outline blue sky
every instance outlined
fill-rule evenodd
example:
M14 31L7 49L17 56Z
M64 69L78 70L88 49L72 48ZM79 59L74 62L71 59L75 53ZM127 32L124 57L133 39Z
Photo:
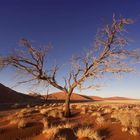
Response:
M133 41L129 46L129 48L140 48L140 30L140 0L11 0L0 0L0 55L8 54L13 48L17 47L17 43L19 39L24 37L36 42L39 44L46 44L50 41L54 47L50 53L50 63L55 61L60 64L67 64L67 63L73 54L78 54L82 53L85 49L92 46L97 29L110 21L114 12L118 16L122 15L122 16L136 19L136 23L128 28L129 32L129 36ZM81 91L81 93L86 93L87 95L108 96L123 96L136 98L140 98L140 85L139 87L140 79L140 74L125 74L123 79L119 80L111 79L107 77L104 80L104 87L99 91L89 90L85 91ZM16 84L17 78L15 78L15 72L9 68L4 71L0 72L0 82L10 87ZM21 85L21 86L14 88L19 91L27 93L29 91L34 90L26 85ZM34 89L40 92L44 92L47 90L43 88L36 88ZM60 78L63 72L64 74L66 69L62 69L59 75ZM138 65L137 69L139 70L140 68ZM52 91L56 91L54 88Z

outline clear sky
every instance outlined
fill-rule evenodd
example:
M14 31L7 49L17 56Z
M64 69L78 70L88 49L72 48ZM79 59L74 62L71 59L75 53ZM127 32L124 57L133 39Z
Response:
M140 0L0 0L0 55L8 54L11 49L17 47L17 43L20 38L27 38L40 44L46 44L50 41L54 47L50 54L50 59L52 59L61 65L67 63L73 54L77 54L81 53L87 48L91 47L97 30L102 24L109 22L114 12L118 16L122 15L122 16L136 19L136 23L129 28L129 37L133 40L129 47L132 48L140 48ZM87 95L108 96L123 96L136 98L140 98L140 74L126 74L122 80L117 80L111 79L106 76L104 80L104 87L99 91L89 90L85 91L81 91L81 93L86 93ZM7 70L0 72L0 82L10 87L16 84L17 79L13 70L9 69L5 69ZM26 93L29 91L34 90L26 85L21 85L23 86L16 87L15 90ZM45 92L46 90L42 88L36 88L34 89L40 92ZM59 75L60 78L62 73L65 73L65 69L62 69ZM140 67L138 65L137 70L139 71ZM55 91L54 89L51 91Z

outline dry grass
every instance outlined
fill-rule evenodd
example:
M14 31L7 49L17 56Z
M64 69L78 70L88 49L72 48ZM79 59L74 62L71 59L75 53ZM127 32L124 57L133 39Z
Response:
M126 109L124 105L121 109L121 111L113 112L115 113L111 115L111 118L115 118L116 120L120 121L121 125L123 126L122 128L122 132L127 132L127 131L132 135L136 136L139 135L138 129L140 129L140 116L138 115L138 111L137 113L134 109L133 111L133 106L128 106L131 107L131 111L126 105Z
M131 128L129 131L130 134L135 136L139 135L138 129L136 128Z
M10 120L10 124L18 124L19 121L21 121L17 118L12 119Z
M122 127L121 131L122 129L122 132L127 132L128 130L128 128L126 127Z
M18 123L18 128L23 128L27 127L27 121L25 119L21 119Z
M48 129L50 125L50 123L48 119L47 118L43 118L43 120L41 122L43 123L44 129Z
M60 110L53 109L55 110L51 110L48 112L48 116L52 116L51 117L63 119L64 117L63 112Z
M46 115L48 113L48 109L41 109L40 112L42 115Z
M100 117L101 115L101 113L99 112L94 112L90 115L93 116Z
M54 140L56 136L56 135L59 131L59 127L51 127L48 129L43 130L43 132L41 133L45 134L45 137L50 140Z
M140 125L140 116L135 115L137 114L132 113L128 112L130 113L127 113L123 112L125 113L119 112L117 112L113 114L112 113L111 118L114 118L120 121L123 126L128 127L138 127L139 129Z
M105 118L101 116L96 118L96 123L101 126L102 124L103 126L105 122Z
M81 114L86 114L88 110L88 107L87 106L83 106L81 109L80 115Z
M112 112L112 109L111 108L107 108L104 110L105 111L103 112L108 114Z
M132 127L140 128L140 116L132 116L132 121L131 119L132 123Z
M44 129L42 133L43 133L48 140L56 140L54 139L61 140L66 140L67 138L67 136L65 135L61 135L60 137L59 133L61 129L65 129L70 128L70 129L74 128L75 124L73 123L68 123L70 122L63 124L61 124L57 126L53 126L49 127L48 125L48 121L47 124L47 126L44 126Z
M28 117L32 115L34 113L40 112L34 109L36 108L28 108L30 109L26 108L24 109L21 110L21 111L17 113L17 117L20 118Z
M67 123L60 125L59 124L59 128L74 128L76 125L76 123L71 123L67 122Z
M79 128L76 133L76 136L79 138L88 138L92 140L95 140L93 139L98 140L102 140L102 136L99 135L98 132L94 131L92 128L86 127L88 128Z

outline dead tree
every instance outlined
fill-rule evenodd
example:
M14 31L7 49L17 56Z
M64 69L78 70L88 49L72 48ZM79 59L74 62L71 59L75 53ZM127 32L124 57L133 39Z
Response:
M47 89L47 94L43 96L43 98L46 102L48 100L49 96L49 89Z
M59 68L57 65L50 69L47 69L47 64L46 57L48 53L49 47L41 48L40 49L33 47L31 42L26 39L21 39L20 44L24 47L20 52L11 55L0 57L0 67L4 67L9 65L14 67L24 73L31 76L29 80L21 82L23 83L28 82L34 80L43 81L52 86L60 90L65 93L66 97L65 104L65 117L69 117L71 113L70 110L70 98L75 88L79 87L82 89L86 88L99 87L93 84L88 86L89 87L84 87L84 83L88 80L91 79L95 80L99 78L106 73L124 73L133 71L133 69L129 63L130 59L134 58L138 58L137 52L133 50L128 50L126 47L128 42L125 37L125 33L124 26L133 23L132 19L121 18L117 19L113 15L113 19L111 24L106 26L98 32L93 48L88 52L84 56L74 57L71 71L69 73L64 79L64 85L60 85L56 79L56 75L58 72ZM26 54L22 52L25 49Z

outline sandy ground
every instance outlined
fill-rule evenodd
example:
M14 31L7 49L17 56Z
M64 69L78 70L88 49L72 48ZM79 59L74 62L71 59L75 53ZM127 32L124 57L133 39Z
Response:
M69 129L66 130L61 133L63 133L68 136L67 139L70 140L78 140L78 138L74 135L73 131L76 131L77 128L85 125L89 125L92 126L95 131L98 130L103 138L105 140L140 140L140 135L134 136L127 132L122 132L121 130L122 126L121 126L120 122L115 122L111 117L112 111L108 113L103 113L103 112L106 108L110 108L113 106L125 106L121 108L124 108L130 106L130 105L139 108L140 106L140 101L138 100L126 101L128 100L122 101L123 100L119 101L98 101L93 103L89 103L73 104L76 106L89 106L93 105L94 106L93 110L83 114L79 113L81 112L81 108L72 108L72 117L65 119L53 118L49 118L50 121L52 126L62 124L67 122L76 124L75 125L75 127L69 130ZM40 110L43 109L49 108L54 109L61 108L62 105L58 104L60 105L55 105L55 108L53 105L45 106L40 106L28 108L24 108L27 110L31 110L33 111L27 113L26 115L21 117L27 120L28 124L25 128L18 128L18 123L14 122L14 120L17 120L20 113L22 109L11 109L4 111L0 111L0 140L49 140L46 135L42 133L43 129L43 125L42 120L45 116L40 113ZM97 124L96 119L98 118L95 116L90 115L94 112L97 112L102 113L102 117L104 118L104 122L100 124ZM132 108L130 108L130 110L135 110ZM112 110L115 111L115 109Z

